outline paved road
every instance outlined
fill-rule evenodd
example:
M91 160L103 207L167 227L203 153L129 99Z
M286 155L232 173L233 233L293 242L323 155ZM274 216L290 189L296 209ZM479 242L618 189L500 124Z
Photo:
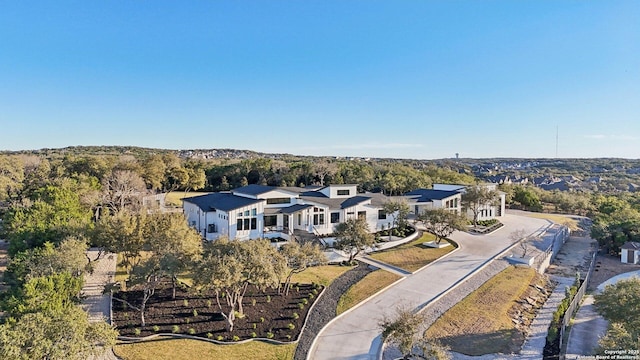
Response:
M513 230L524 229L527 234L541 233L550 223L545 220L508 214L501 219L505 226L492 234L480 236L461 232L454 233L451 238L460 244L460 248L446 257L433 263L413 274L406 276L404 280L397 283L383 292L336 318L321 330L310 350L307 358L313 360L331 359L336 360L376 360L382 343L378 324L384 313L392 315L396 306L403 303L416 308L423 306L461 281L477 269L486 264L488 260L501 252L510 245L509 235Z

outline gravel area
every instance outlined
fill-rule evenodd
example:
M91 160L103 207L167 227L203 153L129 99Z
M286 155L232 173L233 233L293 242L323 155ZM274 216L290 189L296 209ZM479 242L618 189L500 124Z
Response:
M344 292L375 269L365 264L361 263L357 267L344 273L330 284L325 290L316 302L308 318L303 332L299 340L293 360L305 360L313 341L323 327L336 317L336 309L338 301Z

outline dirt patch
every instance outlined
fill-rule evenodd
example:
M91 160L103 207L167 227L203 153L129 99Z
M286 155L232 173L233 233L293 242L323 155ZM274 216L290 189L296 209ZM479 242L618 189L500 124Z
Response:
M599 252L596 258L596 264L589 283L588 288L590 290L595 290L598 286L612 277L623 273L640 270L640 265L628 264L622 263L619 256L613 256L600 252Z
M233 332L227 332L226 322L220 313L213 293L192 294L184 290L178 290L174 301L171 297L171 288L167 287L157 290L153 297L148 301L145 316L147 326L142 329L139 312L118 301L113 301L113 311L114 323L122 336L146 336L158 333L180 333L226 341L235 341L253 338L270 338L281 341L292 341L298 338L309 309L323 289L321 285L300 284L293 287L288 296L280 295L274 290L260 291L251 287L247 290L243 303L244 317L235 319ZM135 306L140 305L141 292L133 290L119 293L118 297L123 298Z
M573 278L579 271L583 276L588 272L592 255L597 247L597 242L589 237L585 237L571 236L563 245L553 262L546 271L546 274Z

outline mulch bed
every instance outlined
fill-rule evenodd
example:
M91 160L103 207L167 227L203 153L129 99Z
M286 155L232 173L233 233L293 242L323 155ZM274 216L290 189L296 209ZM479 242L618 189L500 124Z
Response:
M172 300L172 288L168 285L158 289L148 302L145 313L146 327L141 326L140 312L119 301L113 301L113 321L121 336L143 337L158 333L178 333L231 342L253 338L269 338L280 341L293 341L298 338L308 312L311 306L323 289L321 285L299 284L292 287L288 296L278 295L276 290L272 289L262 292L252 287L248 288L243 301L244 318L236 318L233 331L228 332L226 327L227 323L220 313L213 292L195 294L183 289L177 289L176 300ZM141 291L130 290L113 295L125 300L138 307L142 296ZM221 303L226 310L225 300L221 298ZM300 304L307 300L302 310Z

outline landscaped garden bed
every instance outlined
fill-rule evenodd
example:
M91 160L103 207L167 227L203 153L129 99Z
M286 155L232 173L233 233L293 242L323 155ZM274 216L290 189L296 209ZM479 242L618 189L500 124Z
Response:
M243 314L235 318L233 331L227 331L227 322L219 311L214 292L194 293L181 289L177 289L176 298L172 300L172 288L168 285L157 290L147 303L145 314L146 327L141 326L140 312L121 301L113 301L113 321L121 336L134 337L142 337L160 333L186 334L220 341L231 342L255 338L264 338L282 341L293 341L298 338L310 307L324 288L317 284L294 284L288 295L277 294L276 290L260 291L250 286L247 290L243 303ZM125 300L137 308L141 304L142 292L133 290L119 293L115 296ZM223 307L226 299L220 298Z

